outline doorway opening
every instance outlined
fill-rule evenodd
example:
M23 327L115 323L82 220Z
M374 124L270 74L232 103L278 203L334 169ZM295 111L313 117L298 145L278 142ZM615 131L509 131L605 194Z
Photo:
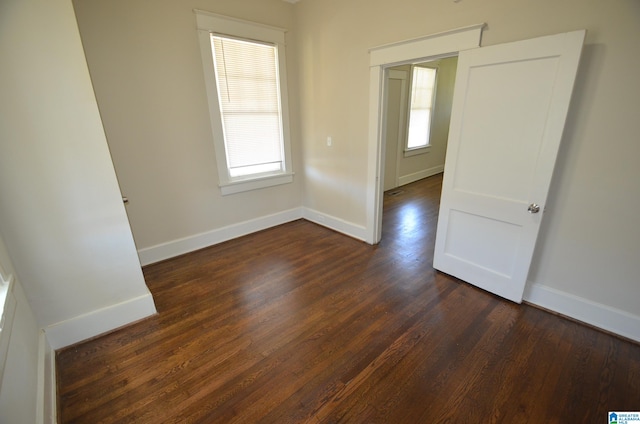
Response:
M434 191L441 184L446 152L457 65L457 55L413 64L398 65L387 69L385 73L383 116L385 130L383 142L384 167L383 174L384 208L385 214L389 204L394 203L399 210L398 217L402 222L390 223L387 219L383 219L383 234L388 234L395 229L413 228L412 233L419 231L435 234L435 224L438 211L440 189L437 190L438 200L433 199ZM411 199L422 192L418 187L422 187L424 179L430 179L429 202L421 202ZM415 228L414 222L417 215L428 215L434 219L425 220L432 228ZM412 245L407 239L406 245ZM393 203L390 198L397 198ZM398 230L403 235L404 230Z
M383 116L385 131L383 135L384 153L384 182L383 189L385 193L402 186L443 172L453 97L457 64L457 55L440 59L392 67L386 70L385 77ZM426 80L426 86L420 84L415 72L425 69L432 70L433 86L428 85L432 82Z
M581 30L462 51L456 75L456 91L454 95L446 162L446 175L443 181L436 234L433 264L434 268L517 303L522 301L542 216L561 139L586 31ZM384 158L384 130L379 133L376 157ZM379 72L387 76L389 66L381 64ZM382 115L382 130L386 129L386 118ZM377 173L384 175L384 168L377 167ZM374 221L375 229L379 230L379 221ZM378 242L382 234L373 233ZM382 105L388 90L383 90ZM381 76L372 71L372 77Z
M385 80L389 70L394 67L414 64L437 60L457 55L459 51L479 47L484 23L472 26L458 29L421 38L387 45L376 48L370 50L370 103L369 126L369 148L367 184L367 216L366 231L367 241L371 244L377 244L382 236L382 211L384 187L385 136L387 123L384 114L387 95Z

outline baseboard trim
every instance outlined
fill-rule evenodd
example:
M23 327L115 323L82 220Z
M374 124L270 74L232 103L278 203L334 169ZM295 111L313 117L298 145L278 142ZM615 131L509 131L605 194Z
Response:
M399 177L398 182L400 186L408 184L440 173L444 172L444 165L441 165L434 167L414 173Z
M38 387L36 413L36 423L41 424L55 424L57 421L57 396L56 373L55 353L48 341L45 332L41 331L39 336L38 357L37 386Z
M147 265L197 250L236 238L302 218L303 214L301 208L295 208L289 210L243 222L187 237L138 250L139 259L142 265Z
M623 311L540 284L529 283L525 289L524 300L539 307L555 312L634 341L640 342L640 316Z
M355 224L327 214L325 214L310 208L303 208L303 218L309 221L359 240L366 241L366 228L363 226Z
M121 303L104 308L44 328L48 342L54 351L110 331L155 314L156 310L151 293L131 299Z
M192 236L179 239L138 250L140 261L143 266L191 252L256 232L299 219L304 219L360 240L366 240L366 228L332 216L305 207L292 209L278 213L235 224Z

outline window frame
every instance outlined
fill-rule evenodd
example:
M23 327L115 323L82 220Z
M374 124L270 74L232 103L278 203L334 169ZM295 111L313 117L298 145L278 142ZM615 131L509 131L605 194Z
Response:
M289 183L293 181L293 173L291 157L290 126L288 100L285 43L285 29L275 27L216 14L210 12L194 9L196 19L207 97L210 118L220 187L222 195L232 194ZM282 171L278 172L237 177L231 177L228 168L221 112L218 100L218 94L211 43L211 34L274 45L277 50L280 96L280 104L282 116L282 133L283 167Z
M406 136L404 141L403 152L404 157L408 157L428 153L431 149L431 133L434 116L436 101L438 83L439 67L436 65L418 64L420 65L412 65L409 78L409 86L408 91L406 128L405 132ZM435 71L434 86L432 94L429 121L429 131L426 143L427 144L411 148L408 147L410 130L411 114L411 107L413 92L414 70L417 68L427 68Z

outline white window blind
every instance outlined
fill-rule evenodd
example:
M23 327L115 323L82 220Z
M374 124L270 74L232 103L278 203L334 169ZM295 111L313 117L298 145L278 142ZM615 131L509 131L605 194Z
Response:
M413 70L409 120L409 127L407 141L407 149L414 149L424 147L429 144L430 130L433 102L435 93L436 69L421 67L414 67Z
M211 34L211 42L222 123L228 171L231 178L283 172L284 168L282 117L278 69L277 47L273 45Z

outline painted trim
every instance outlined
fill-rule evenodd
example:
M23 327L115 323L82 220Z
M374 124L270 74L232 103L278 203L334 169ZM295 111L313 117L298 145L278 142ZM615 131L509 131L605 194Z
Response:
M9 350L14 318L17 307L17 301L14 292L15 282L12 274L8 276L2 276L0 282L0 385L4 377L4 370Z
M56 350L105 333L150 316L156 314L156 309L151 293L122 302L118 304L106 307L47 327L44 330L51 347Z
M375 47L370 49L369 108L368 153L368 165L366 191L366 243L375 244L379 242L382 234L382 205L384 182L381 177L383 170L383 156L382 143L386 129L383 114L383 106L386 100L384 96L384 75L387 68L396 65L408 63L415 63L438 57L446 57L461 51L480 47L481 43L482 32L486 25L484 23L430 35L423 37Z
M142 249L138 250L140 261L143 266L174 257L236 238L302 218L303 213L301 208L294 208L289 210L220 228L206 232L190 236Z
M371 66L369 82L369 118L367 164L366 205L366 227L367 231L366 242L373 245L380 241L382 233L382 214L384 183L382 176L384 171L383 154L382 154L384 134L386 134L386 120L383 113L386 97L382 99L385 71L382 66Z
M303 218L309 221L359 240L366 241L366 227L352 223L330 215L325 214L310 208L303 208Z
M528 283L525 290L523 299L527 302L558 313L596 327L619 335L626 338L640 342L640 316L636 315L596 302L537 283Z
M403 148L402 155L404 158L425 154L430 153L432 146L431 142L430 143L426 145L421 147L409 149Z
M349 222L336 217L319 212L311 208L297 208L216 229L208 232L198 234L139 250L140 261L143 266L164 260L250 234L259 231L300 219L305 219L330 229L360 240L366 240L366 227Z
M293 173L286 173L282 174L278 174L243 180L232 181L224 184L220 184L221 194L224 196L237 193L259 189L293 182Z
M403 63L442 54L455 53L480 46L482 31L486 27L486 23L481 23L412 39L383 45L369 49L370 55L370 66L375 66L386 65L396 63Z
M37 358L37 382L36 405L36 423L41 424L45 424L44 414L44 407L46 396L45 370L46 360L46 350L45 352L46 337L45 333L41 329L39 336Z
M197 30L212 31L239 37L248 37L254 39L265 39L276 43L285 44L285 39L284 35L287 31L286 29L274 26L219 14L199 9L192 9L196 17Z
M444 172L444 165L441 165L430 168L414 173L399 177L399 186L405 185L419 180L425 178Z
M207 99L220 187L222 195L226 195L293 182L291 146L289 98L287 80L287 65L285 42L285 29L221 15L196 9L194 11L196 19ZM229 174L226 149L224 141L223 119L220 107L211 42L210 34L218 34L273 44L277 51L279 94L281 120L282 164L284 169L280 172L267 177L235 178Z
M56 372L55 353L48 341L45 332L41 331L39 336L38 357L37 388L36 423L41 424L55 424L57 421L57 399Z

